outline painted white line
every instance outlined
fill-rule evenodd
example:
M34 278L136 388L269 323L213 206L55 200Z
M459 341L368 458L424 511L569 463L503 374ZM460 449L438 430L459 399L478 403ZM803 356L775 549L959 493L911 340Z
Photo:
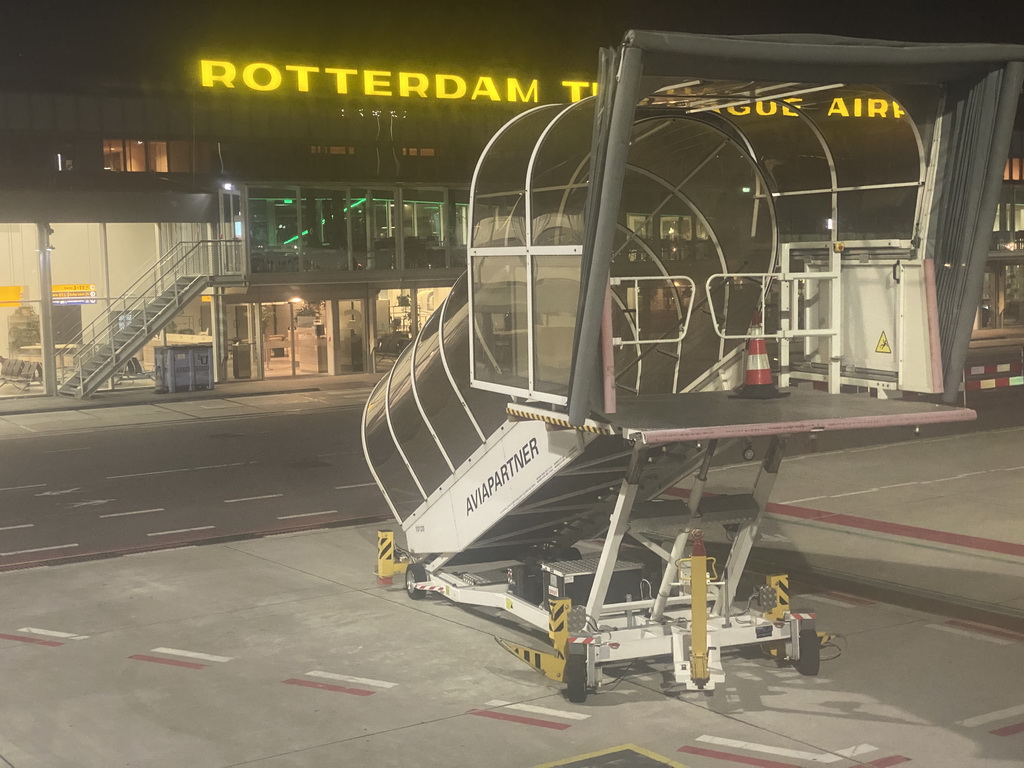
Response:
M849 602L819 594L808 594L800 596L816 602L820 602L845 608L850 608L859 607L863 604Z
M305 674L308 676L341 681L372 686L387 689L395 687L399 684L390 682L345 675L315 670Z
M34 527L34 524L22 524L18 525L0 527L0 531L4 531Z
M45 454L53 454L69 452L76 452L80 451L91 450L91 447L84 447L80 448L71 448L55 450L47 451L42 452Z
M114 517L135 515L147 513L165 511L164 508L155 508L151 509L148 509L117 513L112 513L98 516L101 518L109 518Z
M778 502L779 504L788 505L793 505L805 502L819 500L824 499L830 497L824 496L816 496L812 497L808 497L804 498Z
M10 487L0 488L0 491L7 491L24 489L28 489L40 487L45 487L47 484L33 484L31 485L26 485Z
M959 721L955 724L965 727L971 728L984 725L1001 720L1024 714L1024 705L1020 705L1002 710L981 715Z
M18 632L23 632L39 635L57 637L72 640L87 639L89 636L44 629L28 627L17 629Z
M150 537L155 536L167 535L212 529L216 526L206 526L184 529L179 529L166 531L147 533L146 535Z
M170 655L176 655L184 657L215 662L225 662L232 661L234 657L228 657L163 647L151 649L151 653L158 653Z
M96 499L73 503L69 506L72 508L77 508L89 506L98 506L117 500L115 499Z
M995 644L1004 645L1011 645L1013 641L1006 639L992 636L979 632L975 632L945 625L935 624L926 624L925 627L943 631L959 635L973 639L981 639Z
M371 482L369 483L365 483L349 485L339 486L335 487L336 490L341 490L348 489L365 487L376 486L377 483Z
M110 476L105 477L108 480L157 475L174 473L198 471L219 468L242 466L247 462L232 463L175 469Z
M233 503L251 501L281 497L284 494L272 494L250 497L231 499L224 500L224 503Z
M724 738L705 735L701 735L695 740L703 742L761 753L787 757L825 764L835 763L846 759L838 754L831 754L813 753L776 747Z
M835 751L836 754L852 759L857 756L877 751L879 748L869 744L866 743Z
M327 511L297 514L282 516L278 516L277 519L281 520L326 515L338 513L338 510L325 510Z
M499 700L493 700L486 702L485 706L492 707L500 707L533 713L573 720L583 720L588 719L590 715L577 712L567 711L526 704L516 704Z
M77 491L81 489L81 487L76 487L68 489L51 491L44 492L34 495L38 497L47 496L54 496L63 495Z
M0 553L0 557L2 557L48 551L62 549L78 547L80 545L76 543L72 544L58 545L55 546L38 548L9 552Z

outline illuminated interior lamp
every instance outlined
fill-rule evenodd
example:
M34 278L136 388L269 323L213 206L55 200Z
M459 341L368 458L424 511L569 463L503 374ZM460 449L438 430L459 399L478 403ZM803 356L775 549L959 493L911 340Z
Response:
M225 182L223 185L223 189L226 191L232 191L234 190L234 186L233 184L229 182Z

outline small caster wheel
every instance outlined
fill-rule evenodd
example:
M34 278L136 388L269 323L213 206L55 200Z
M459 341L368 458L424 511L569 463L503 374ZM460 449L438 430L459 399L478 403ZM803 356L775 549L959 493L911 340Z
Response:
M818 676L820 669L820 640L815 630L811 629L801 629L799 633L800 658L793 661L793 666L801 675L810 676Z
M564 678L566 685L566 696L571 703L585 703L588 695L587 680L587 657L582 654L572 654L567 657L564 673Z
M755 457L755 452L752 446L747 445L742 452L742 456L744 460L749 461L753 460Z
M405 576L405 588L410 599L417 600L423 599L426 595L425 591L415 589L415 583L427 581L427 576L426 571L423 565L418 563L410 563L407 568Z

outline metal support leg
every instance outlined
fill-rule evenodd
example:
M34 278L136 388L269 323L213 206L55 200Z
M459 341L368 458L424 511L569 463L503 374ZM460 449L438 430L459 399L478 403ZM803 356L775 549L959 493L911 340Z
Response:
M759 511L755 520L741 527L732 545L725 569L725 583L714 606L714 615L723 616L727 606L734 602L737 589L753 544L756 541L760 525L786 449L786 436L777 436L772 438L754 485L753 496Z
M613 575L621 542L628 528L629 518L638 489L639 477L645 454L641 445L637 444L634 448L627 473L620 486L619 493L610 520L609 528L601 553L597 570L587 606L587 614L596 624L599 620L610 582Z
M652 610L651 619L656 622L661 621L673 583L676 579L676 561L683 556L689 534L688 529L679 533L673 545ZM710 440L688 501L688 505L692 513L696 515L707 479L710 465L717 447L717 440Z

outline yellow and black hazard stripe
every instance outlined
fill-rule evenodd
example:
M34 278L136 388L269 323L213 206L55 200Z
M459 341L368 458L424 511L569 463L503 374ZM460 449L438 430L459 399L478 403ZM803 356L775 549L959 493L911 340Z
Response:
M609 426L603 426L587 424L580 426L571 425L567 418L553 415L542 415L535 412L522 410L511 406L507 406L507 413L516 420L527 420L542 421L550 425L566 429L572 429L596 434L607 435L614 434L614 430Z

